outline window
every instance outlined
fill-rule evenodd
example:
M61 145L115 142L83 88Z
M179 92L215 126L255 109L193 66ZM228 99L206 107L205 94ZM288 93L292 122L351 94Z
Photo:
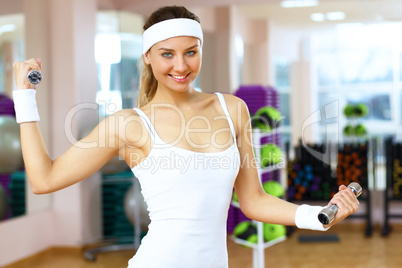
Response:
M382 120L391 121L391 113L390 94L384 94L370 93L365 95L361 94L354 96L356 94L350 94L346 94L347 104L358 104L362 103L367 105L368 109L368 113L367 117L364 117L363 120Z
M313 35L313 54L318 87L320 108L338 99L340 106L338 110L342 111L344 106L349 103L365 103L369 109L368 116L362 119L367 126L369 134L380 131L392 134L396 132L396 122L400 121L401 102L397 104L392 100L400 94L402 72L400 67L402 59L402 48L399 35L394 34L402 30L402 23L368 24L350 24L340 25L333 30ZM340 129L346 124L345 118L339 117Z
M287 59L279 57L275 59L275 89L278 90L280 97L280 110L283 120L281 120L281 127L282 127L281 131L284 143L289 142L291 138L290 125L290 114L291 116L290 109L290 63Z
M97 62L98 70L99 90L97 94L97 103L99 103L101 116L107 116L121 109L129 108L133 108L139 93L139 75L138 64L141 58L142 52L142 30L143 20L141 16L125 12L109 11L99 12L97 18L97 34L95 44L95 57Z

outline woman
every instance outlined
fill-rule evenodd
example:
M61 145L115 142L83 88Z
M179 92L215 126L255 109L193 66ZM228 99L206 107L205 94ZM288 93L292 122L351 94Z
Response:
M150 214L151 221L148 232L139 249L129 263L129 267L143 268L212 267L228 267L226 243L226 221L233 187L235 188L241 209L247 217L259 221L319 230L325 230L358 210L359 203L351 190L343 185L329 203L338 205L339 210L333 222L325 227L316 218L322 207L303 205L299 206L266 194L262 188L255 163L250 135L251 129L248 109L244 102L232 95L208 94L194 90L192 83L200 72L203 37L198 17L183 7L172 6L158 9L148 19L144 27L143 55L144 67L141 78L141 91L138 101L138 108L121 110L105 119L87 136L54 160L49 157L36 122L39 118L35 102L35 88L25 79L29 70L41 70L41 61L33 59L14 64L17 88L14 94L17 120L20 124L23 155L33 193L41 194L53 192L83 180L100 168L114 156L122 156L139 180ZM96 142L107 141L105 146L90 149L80 148L81 143ZM117 126L108 122L121 122Z

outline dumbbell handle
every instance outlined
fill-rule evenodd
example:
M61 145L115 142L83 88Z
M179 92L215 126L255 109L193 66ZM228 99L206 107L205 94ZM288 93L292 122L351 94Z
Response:
M321 210L322 211L318 214L318 218L321 223L325 225L327 225L331 223L333 221L338 209L337 205L334 204L329 207L327 207ZM362 187L357 183L353 182L348 185L348 186L353 192L357 198L362 192Z

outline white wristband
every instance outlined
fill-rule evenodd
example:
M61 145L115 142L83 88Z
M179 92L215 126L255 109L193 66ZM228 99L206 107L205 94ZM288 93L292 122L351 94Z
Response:
M296 211L295 219L295 223L298 228L303 229L308 229L320 231L325 231L329 229L331 227L325 228L324 228L323 224L318 220L318 216L319 212L325 207L317 206L312 206L303 204L298 207Z
M36 96L36 90L32 89L24 89L20 90L14 90L13 95L14 107L16 115L16 119L17 123L30 122L39 121L40 119L39 114L37 108L35 96Z

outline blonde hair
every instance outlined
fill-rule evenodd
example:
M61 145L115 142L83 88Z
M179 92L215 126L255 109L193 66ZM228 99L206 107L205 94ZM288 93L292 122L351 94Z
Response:
M156 93L158 85L158 82L154 76L152 68L150 64L145 63L144 55L143 54L140 63L139 70L141 70L140 80L139 85L140 92L136 102L136 107L140 108L146 105L152 100ZM145 30L152 26L152 25L165 20L179 18L186 18L195 20L200 23L200 19L194 14L182 6L168 6L160 8L151 14L143 26L143 30Z
M158 82L155 77L154 77L152 68L150 64L146 64L145 62L144 55L142 55L140 62L140 67L141 73L139 85L139 91L140 89L139 95L136 102L136 107L140 108L144 106L152 100L155 95L158 86Z

